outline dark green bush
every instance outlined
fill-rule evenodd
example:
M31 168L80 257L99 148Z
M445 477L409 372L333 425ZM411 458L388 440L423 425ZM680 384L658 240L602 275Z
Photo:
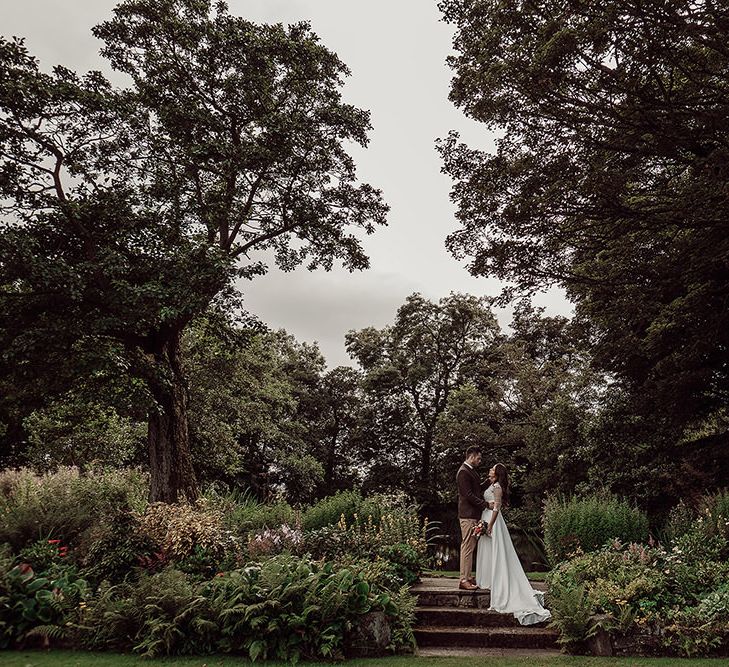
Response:
M143 574L139 579L112 587L102 587L98 595L87 603L79 623L80 642L88 648L99 649L132 650L146 657L165 655L204 654L213 652L217 646L218 626L208 598L201 594L199 586L192 577L171 568L152 575Z
M177 570L170 569L113 587L104 586L84 609L78 624L79 640L86 648L129 650L148 656L212 653L245 653L252 659L274 658L293 661L303 658L341 658L345 638L361 616L372 611L383 611L396 629L394 649L411 647L412 629L412 595L405 597L401 590L391 591L382 585L383 566L350 567L316 563L290 555L282 555L232 571L202 583Z
M149 538L140 531L140 521L136 514L124 508L120 508L97 526L85 533L79 549L79 559L86 577L96 582L107 580L112 583L119 583L128 577L134 569L147 563L152 556L161 549L160 545Z
M666 545L613 544L560 563L548 576L550 608L553 614L553 624L560 631L561 641L568 649L579 651L584 648L584 641L595 631L597 623L612 633L625 634L646 632L650 628L650 636L660 638L659 649L668 654L691 655L708 655L717 650L729 651L729 565L722 555L727 547L726 538L711 533L706 523L696 521L680 537Z
M544 527L544 539L547 553L553 565L578 554L595 550L615 539L625 542L642 542L648 539L648 518L643 512L624 501L608 495L598 495L584 498L557 498L549 500L546 506L543 519Z
M351 524L362 507L363 499L360 493L356 491L343 491L323 499L306 509L302 517L302 529L307 530L314 530L337 524L343 516L347 524Z
M403 543L397 543L382 548L379 555L383 559L392 564L394 573L404 585L413 583L418 580L422 570L423 564L423 558L411 545Z
M66 637L70 631L70 622L88 594L88 583L79 576L73 566L53 564L44 572L37 572L27 563L14 565L10 555L6 554L0 558L0 648L8 648L23 644L34 635L55 638Z
M137 470L106 471L91 471L83 475L75 468L63 468L53 473L38 475L27 469L17 471L7 470L0 473L0 486L4 492L0 496L0 515L4 516L0 528L0 542L9 543L17 551L41 538L53 537L63 540L64 544L75 546L83 532L96 525L121 506L142 510L146 504L147 478Z
M17 558L17 562L30 565L37 572L42 572L48 569L54 564L59 564L67 558L67 548L61 545L60 540L52 539L41 539L21 550Z

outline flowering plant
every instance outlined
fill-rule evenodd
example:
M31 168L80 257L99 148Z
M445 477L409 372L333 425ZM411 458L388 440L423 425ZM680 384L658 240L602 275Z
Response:
M488 526L483 520L479 520L474 527L473 531L475 536L479 537L485 534L487 534Z

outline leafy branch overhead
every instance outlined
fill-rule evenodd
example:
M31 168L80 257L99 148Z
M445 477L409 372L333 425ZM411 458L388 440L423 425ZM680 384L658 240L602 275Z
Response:
M646 410L663 415L674 424L696 423L726 403L728 392L729 313L726 297L729 281L728 204L726 183L729 166L729 39L729 9L714 3L615 2L591 3L503 3L486 0L444 0L439 4L445 19L455 27L451 100L472 118L502 132L493 155L464 145L455 132L439 143L445 172L454 179L452 194L461 227L448 238L448 247L457 258L468 258L470 272L511 281L504 298L560 284L576 305L576 317L590 327L597 363L652 399Z
M0 40L0 194L4 206L0 242L0 297L8 317L0 323L6 365L34 377L68 368L66 351L116 347L125 371L143 379L162 414L181 413L161 427L185 441L186 427L172 428L172 422L184 421L179 358L181 332L193 318L234 289L236 278L251 279L267 271L266 259L288 272L297 266L330 269L336 261L353 271L369 266L360 238L385 222L387 209L379 190L358 182L346 144L366 145L370 114L341 101L341 87L348 68L322 44L307 24L261 26L231 15L224 4L201 0L129 0L116 7L113 17L93 29L111 66L129 77L130 86L116 89L99 71L80 76L60 66L45 74L20 39Z

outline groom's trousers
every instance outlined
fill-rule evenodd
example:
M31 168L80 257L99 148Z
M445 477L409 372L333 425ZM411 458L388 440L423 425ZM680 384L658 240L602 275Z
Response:
M478 521L476 519L464 518L459 518L462 539L460 555L460 580L468 579L471 575L473 567L473 555L476 544L477 538L474 533L474 528Z

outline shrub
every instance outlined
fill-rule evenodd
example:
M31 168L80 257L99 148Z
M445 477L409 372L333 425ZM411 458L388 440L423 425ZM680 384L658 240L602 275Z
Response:
M85 533L80 544L78 560L83 567L85 576L97 582L105 580L115 583L123 581L135 567L146 564L150 556L161 549L161 545L148 536L142 533L139 516L131 511L120 508L98 525Z
M19 554L17 560L21 563L29 564L36 572L42 572L48 569L54 564L60 564L67 556L67 547L61 544L61 541L56 539L41 539L23 549Z
M39 475L28 469L0 472L0 486L3 492L0 498L0 515L4 516L0 527L0 542L8 542L16 551L41 538L51 536L73 546L78 543L81 534L122 505L142 510L146 504L147 482L146 476L134 469L115 471L91 471L81 476L76 468L62 468L55 472Z
M338 561L347 556L365 561L387 560L391 566L392 576L398 586L415 581L428 561L426 535L428 528L428 522L421 522L417 515L388 515L383 516L379 524L375 524L371 514L364 522L357 514L350 525L342 518L336 525L305 532L299 549L299 553L307 553L316 559L333 560Z
M276 528L282 525L294 525L297 520L296 513L288 503L281 501L268 505L259 502L248 494L229 494L221 498L217 498L216 502L224 509L225 526L245 539L250 531L261 530L265 528Z
M162 503L150 504L140 519L140 533L160 545L167 558L173 561L178 561L192 556L198 547L202 549L212 557L222 560L241 555L241 546L235 535L225 528L222 511L213 507L209 501L203 498L192 504L173 505Z
M721 557L727 541L721 535L708 536L705 524L695 522L687 532L666 546L656 545L623 544L616 540L612 545L562 562L548 575L549 605L554 617L554 625L560 630L562 644L575 651L593 631L597 622L612 633L639 633L650 627L652 637L663 637L665 651L687 655L705 655L721 645L729 648L729 598L724 593L729 590L729 563Z
M558 498L547 501L543 518L546 550L552 564L556 564L576 554L593 551L615 539L625 542L644 542L648 536L648 520L645 514L626 502L610 496L600 495L583 498L574 497L569 499Z
M363 499L360 493L356 491L343 491L323 499L306 509L302 517L302 529L307 530L314 530L337 524L343 516L347 523L353 522L363 503Z
M680 654L690 657L710 654L713 650L725 645L729 645L729 586L724 586L703 596L697 605L683 609L673 616L672 623L666 628L665 639L666 644Z
M132 650L146 657L154 657L163 655L206 654L215 650L217 639L217 624L208 599L200 593L194 579L177 570L168 568L156 574L150 575L143 574L138 580L113 587L102 587L98 595L86 604L79 626L80 642L88 648L101 649Z
M417 581L422 570L423 562L421 556L411 545L403 543L396 543L396 544L383 547L380 553L380 557L393 565L393 570L396 577L405 585L411 584Z
M248 545L248 552L250 557L254 559L269 557L283 553L297 553L303 542L302 532L291 528L287 525L283 525L277 529L266 529L253 534L250 539Z
M360 572L345 568L338 568L329 563L321 565L306 560L284 555L227 574L212 581L213 604L221 621L222 649L226 652L246 652L251 659L268 658L295 660L302 658L341 658L344 637L357 618L375 609L385 610L391 615L396 612L389 594L374 590Z
M548 605L552 615L551 627L557 628L560 635L558 641L567 651L572 652L578 651L584 646L584 642L590 637L595 634L596 628L593 621L594 607L586 593L584 585L577 585L564 582L560 584L555 583L551 584Z
M351 541L345 532L338 526L329 526L314 530L304 532L302 536L302 541L299 548L300 553L304 554L308 554L315 559L334 561L338 561L347 554L352 555L354 554Z
M27 562L14 566L7 553L0 561L0 648L8 648L17 644L21 644L34 635L46 638L61 638L66 636L70 629L71 621L80 605L88 594L87 582L76 573L75 568L65 565L51 565L47 571L38 573Z
M371 565L360 568L320 564L290 555L283 555L228 572L202 583L179 571L171 569L116 586L104 585L83 610L78 628L79 639L87 648L133 650L146 656L245 652L251 659L272 658L293 661L303 658L340 658L347 634L363 615L373 611L383 611L396 627L393 648L407 648L412 637L413 597L401 590L394 594L376 582L382 569Z

